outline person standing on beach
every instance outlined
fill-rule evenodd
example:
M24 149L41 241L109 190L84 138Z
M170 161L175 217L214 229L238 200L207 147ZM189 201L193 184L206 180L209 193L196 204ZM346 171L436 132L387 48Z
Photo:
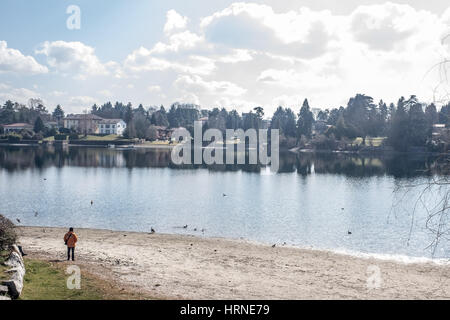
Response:
M78 240L78 239L72 227L71 227L64 237L64 241L68 248L67 255L68 253L68 257L67 259L69 262L70 258L70 253L72 253L72 261L74 261L74 252L76 244L76 243Z

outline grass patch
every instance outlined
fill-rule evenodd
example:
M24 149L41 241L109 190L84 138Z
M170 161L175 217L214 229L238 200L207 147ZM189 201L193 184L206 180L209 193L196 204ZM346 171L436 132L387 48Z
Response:
M99 278L89 273L81 266L81 289L75 289L71 290L67 288L67 279L70 275L65 273L66 264L59 262L57 263L25 258L26 274L24 280L24 287L20 299L25 300L116 300L139 299L145 298L138 294L124 291L114 284Z
M177 142L173 142L170 144L169 143L169 141L165 140L159 140L155 141L146 141L140 145L149 145L147 146L157 145L173 145L173 146L177 144Z
M6 273L4 272L9 269L8 267L4 265L0 265L0 283L1 285L1 281L6 280L8 280L8 277Z
M85 136L81 136L79 140L98 141L112 141L120 139L121 137L117 135L111 134L112 135L99 136L89 135Z
M8 275L4 272L10 268L3 264L7 259L9 255L9 252L5 250L1 251L0 252L0 285L2 280L8 280Z

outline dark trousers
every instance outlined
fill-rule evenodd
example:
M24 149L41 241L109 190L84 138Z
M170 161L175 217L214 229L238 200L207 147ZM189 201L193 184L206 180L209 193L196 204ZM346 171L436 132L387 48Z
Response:
M74 249L76 248L72 247L73 248L68 247L68 251L67 252L68 256L67 260L70 260L70 254L72 251L72 261L74 261Z

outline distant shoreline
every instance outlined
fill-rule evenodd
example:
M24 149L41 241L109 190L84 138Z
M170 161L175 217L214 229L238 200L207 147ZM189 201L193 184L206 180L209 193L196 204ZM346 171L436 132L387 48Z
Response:
M426 152L403 152L391 150L388 151L384 150L365 151L365 150L352 151L334 150L306 149L294 148L284 148L279 151L296 153L327 154L340 154L357 155L372 156L395 155L416 155L441 156L450 155L450 153ZM112 149L118 150L141 149L162 149L171 150L177 145L155 144L132 144L111 148ZM0 143L0 147L4 146L27 147L42 147L47 145L37 142L35 143ZM108 146L104 144L93 144L68 144L67 147L77 147L100 148L108 149Z
M76 228L75 230L80 240L76 250L77 262L88 267L90 271L124 284L133 286L153 295L178 299L450 299L450 286L442 283L443 277L450 278L450 265L440 265L433 263L404 263L370 257L359 257L312 249L303 249L278 245L274 247L247 241L193 236ZM65 259L65 248L61 239L67 228L33 227L18 227L19 243L34 257L45 259ZM368 288L368 278L375 267L379 272L381 279L379 288Z

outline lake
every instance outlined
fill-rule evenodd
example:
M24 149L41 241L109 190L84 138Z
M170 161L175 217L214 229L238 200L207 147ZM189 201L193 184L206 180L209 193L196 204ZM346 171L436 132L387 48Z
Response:
M402 185L422 183L439 174L437 168L438 159L426 155L374 157L338 154L302 154L284 153L280 155L280 171L273 175L268 168L259 166L209 166L203 165L178 167L170 163L170 151L151 149L124 150L78 147L59 149L48 147L23 147L1 146L0 151L0 212L12 220L20 219L22 225L38 226L79 227L149 232L151 227L162 233L189 234L208 237L240 238L270 244L299 246L359 253L386 254L398 256L450 258L448 240L442 238L436 248L428 247L436 237L426 226L427 212L422 205L415 206L422 188L404 189ZM433 192L425 201L431 207L439 195Z

